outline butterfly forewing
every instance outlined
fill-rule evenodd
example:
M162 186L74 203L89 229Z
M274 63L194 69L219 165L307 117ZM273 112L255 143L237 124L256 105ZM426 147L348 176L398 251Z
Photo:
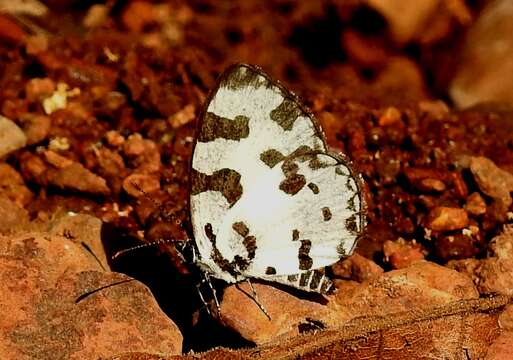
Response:
M323 137L311 117L291 94L259 70L247 65L236 65L223 74L207 105L201 122L193 156L191 175L191 220L200 257L199 264L213 276L232 282L249 277L282 279L282 275L296 274L329 265L351 252L361 225L361 204L359 184L345 163L327 153Z

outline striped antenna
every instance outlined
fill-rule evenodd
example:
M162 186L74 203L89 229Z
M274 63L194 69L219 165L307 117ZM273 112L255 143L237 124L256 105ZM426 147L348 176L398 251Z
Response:
M126 254L126 253L130 252L144 248L163 244L168 243L180 243L188 240L165 239L160 239L155 241L154 241L135 246L125 249L117 251L114 255L111 256L111 260L115 260L122 255Z

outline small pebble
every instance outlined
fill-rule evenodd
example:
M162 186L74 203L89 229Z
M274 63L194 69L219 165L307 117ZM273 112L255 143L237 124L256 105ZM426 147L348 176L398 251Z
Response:
M458 208L448 207L442 206L438 206L431 210L428 216L428 220L426 226L432 230L439 231L445 231L458 230L463 228L467 226L468 222L468 217L467 213L464 209Z

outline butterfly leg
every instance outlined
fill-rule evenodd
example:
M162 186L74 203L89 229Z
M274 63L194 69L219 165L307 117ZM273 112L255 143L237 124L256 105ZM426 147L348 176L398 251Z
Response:
M197 284L196 289L200 299L204 307L209 315L211 315L211 312L207 302L204 297L201 290L201 285L203 284L204 280Z
M258 296L256 290L251 282L249 278L246 278L246 281L249 285L251 289L252 293L252 297L253 301L257 304L260 309L266 316L270 321L271 319L271 318L264 306L261 303L258 298Z

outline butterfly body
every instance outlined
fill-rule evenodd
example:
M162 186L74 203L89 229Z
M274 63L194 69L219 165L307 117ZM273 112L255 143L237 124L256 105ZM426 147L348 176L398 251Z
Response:
M191 167L190 211L197 254L196 263L209 275L232 283L251 278L256 278L285 284L308 291L325 292L332 285L319 269L332 264L351 253L364 224L363 204L360 180L345 159L328 151L323 135L312 116L292 93L257 68L249 65L237 64L225 71L209 98L200 122Z

